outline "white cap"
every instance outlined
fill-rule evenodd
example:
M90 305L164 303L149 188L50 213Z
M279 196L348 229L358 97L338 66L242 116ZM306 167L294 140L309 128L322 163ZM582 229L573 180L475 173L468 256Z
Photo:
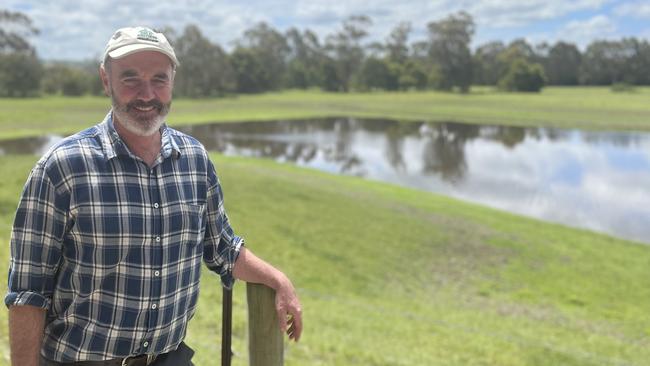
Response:
M118 29L107 43L102 59L103 63L109 55L112 59L118 59L137 52L144 51L156 51L164 54L170 58L176 68L179 64L174 51L166 38L162 33L158 33L146 27L129 27Z

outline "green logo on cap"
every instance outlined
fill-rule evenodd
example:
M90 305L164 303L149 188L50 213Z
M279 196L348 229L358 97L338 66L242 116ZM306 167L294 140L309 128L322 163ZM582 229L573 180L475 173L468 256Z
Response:
M159 42L158 38L156 36L151 30L147 29L141 29L138 33L137 38L141 40L149 41L154 42Z

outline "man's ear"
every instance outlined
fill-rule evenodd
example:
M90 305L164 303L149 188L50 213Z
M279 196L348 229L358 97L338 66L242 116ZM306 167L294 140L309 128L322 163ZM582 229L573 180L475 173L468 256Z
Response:
M106 96L111 96L109 83L108 74L105 69L104 65L102 63L99 68L99 74L104 90Z

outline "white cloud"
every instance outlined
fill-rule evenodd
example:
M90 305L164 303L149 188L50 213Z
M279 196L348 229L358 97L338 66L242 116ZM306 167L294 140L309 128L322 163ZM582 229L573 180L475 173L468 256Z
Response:
M465 8L476 17L480 25L491 27L512 27L525 26L537 21L548 20L564 16L573 12L587 10L596 10L612 0L578 0L574 1L556 0L530 0L526 1L510 0L499 0L469 1L465 0Z
M558 38L576 43L578 45L583 47L588 43L596 39L604 39L611 38L616 36L617 26L609 17L601 14L589 19L582 21L571 21L559 31Z
M101 53L105 43L115 29L128 25L142 24L154 27L170 26L180 32L189 23L197 24L208 38L226 48L248 28L261 21L265 21L281 31L293 26L301 29L308 28L316 32L323 41L327 35L340 29L342 20L351 15L364 13L372 18L374 24L369 30L372 40L383 40L399 22L408 21L412 23L412 41L425 37L427 23L437 20L464 9L473 16L477 25L477 38L496 29L506 29L515 38L532 36L520 28L570 15L574 12L598 10L613 0L434 0L409 0L401 3L390 0L348 0L344 1L308 0L249 0L242 3L222 0L183 0L167 1L133 0L129 1L65 0L46 2L35 0L7 0L5 8L22 11L28 14L43 33L33 40L40 54L46 58L71 58L76 59L94 57Z
M622 4L618 6L614 9L614 14L621 17L629 16L630 17L650 19L650 4L646 1L638 1L634 2L630 2Z

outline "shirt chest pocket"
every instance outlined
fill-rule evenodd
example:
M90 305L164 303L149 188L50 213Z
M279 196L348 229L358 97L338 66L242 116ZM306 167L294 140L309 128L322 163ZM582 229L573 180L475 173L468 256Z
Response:
M181 246L194 245L198 244L203 240L204 228L204 213L205 205L184 203L178 203L168 206L167 214L163 213L163 220L169 229L164 234L173 242L179 243Z

